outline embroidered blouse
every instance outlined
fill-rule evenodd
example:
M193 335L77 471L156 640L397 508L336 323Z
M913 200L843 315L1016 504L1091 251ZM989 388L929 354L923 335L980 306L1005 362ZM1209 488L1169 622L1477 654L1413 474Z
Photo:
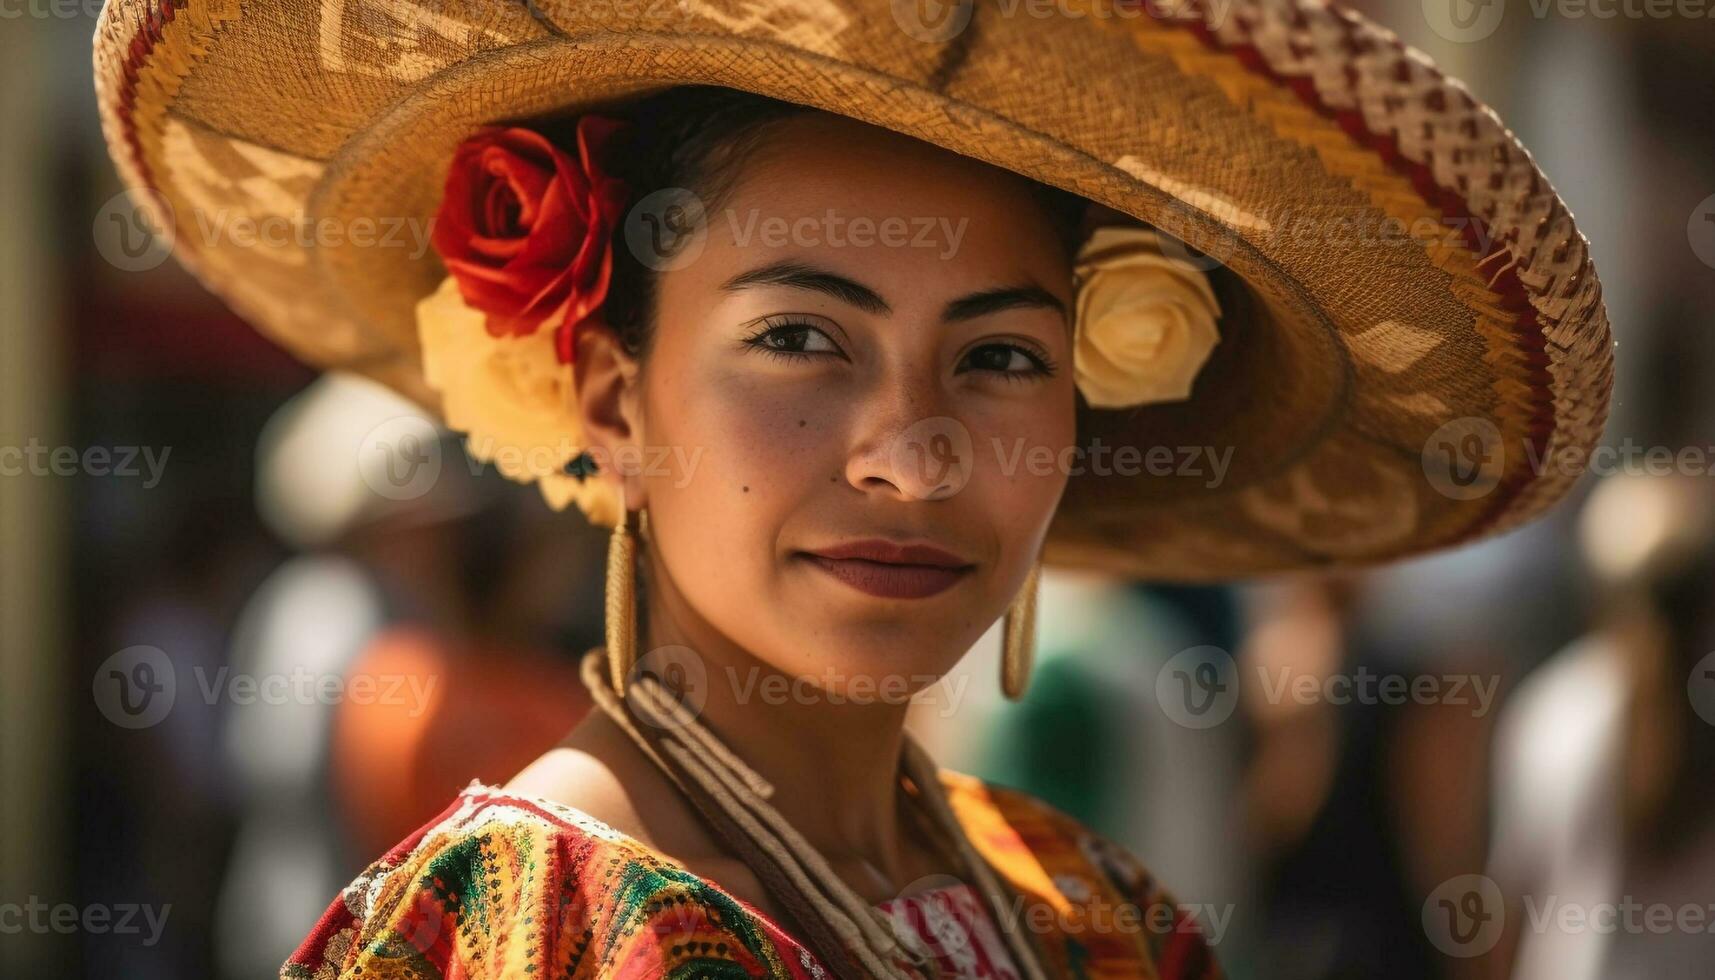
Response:
M819 978L832 976L814 953L764 912L577 808L472 782L445 810L363 871L331 904L280 973L282 980L572 978ZM940 769L949 802L973 846L1022 897L1006 918L1039 937L1051 977L1219 980L1220 971L1195 918L1164 891L1131 853L1041 799L964 773ZM961 882L892 899L877 906L904 927L901 941L927 953L931 980L1020 976L993 917L974 886Z

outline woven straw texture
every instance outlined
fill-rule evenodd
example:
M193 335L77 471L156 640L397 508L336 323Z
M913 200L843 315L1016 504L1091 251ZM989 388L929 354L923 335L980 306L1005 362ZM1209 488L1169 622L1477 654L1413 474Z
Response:
M881 0L287 0L109 0L95 39L95 73L105 132L122 176L176 233L175 255L256 327L312 364L366 373L435 408L421 376L412 309L445 275L432 251L421 247L454 146L478 126L605 107L672 83L722 84L843 113L1059 186L1155 225L1215 258L1240 295L1221 322L1223 339L1187 401L1123 411L1081 410L1080 434L1089 446L1136 447L1144 466L1074 475L1048 540L1047 562L1185 582L1378 562L1495 533L1533 517L1568 490L1577 469L1539 464L1592 447L1604 422L1612 376L1611 341L1587 244L1547 180L1494 114L1393 35L1349 12L1306 0L1246 0L1155 17L1134 2L1067 0L1057 6L973 0L958 31L912 21L916 4ZM224 220L339 229L338 242L295 234L262 241L215 233Z

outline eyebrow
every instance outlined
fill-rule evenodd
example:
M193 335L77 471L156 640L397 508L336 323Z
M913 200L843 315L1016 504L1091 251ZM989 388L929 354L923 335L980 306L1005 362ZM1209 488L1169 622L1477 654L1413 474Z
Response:
M840 274L793 260L783 260L735 275L722 284L721 290L732 291L762 285L778 285L820 292L872 315L885 316L892 313L890 305L872 288ZM949 301L943 308L941 320L947 323L964 321L1005 310L1019 308L1045 308L1055 310L1064 318L1067 314L1065 305L1051 293L1033 283L981 290Z

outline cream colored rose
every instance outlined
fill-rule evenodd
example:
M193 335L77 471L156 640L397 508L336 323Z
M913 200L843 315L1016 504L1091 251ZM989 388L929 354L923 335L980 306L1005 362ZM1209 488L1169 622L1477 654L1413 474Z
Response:
M1133 226L1110 226L1097 228L1079 251L1074 271L1077 294L1073 364L1075 381L1092 407L1113 408L1188 398L1194 379L1220 338L1216 323L1221 309L1205 274L1186 259L1164 254L1160 235L1152 229Z
M558 511L575 501L592 522L612 527L619 515L617 490L607 478L581 480L565 473L565 466L582 452L583 442L571 368L556 359L552 330L542 329L525 336L492 337L485 328L484 314L465 305L454 278L448 277L434 293L417 303L416 312L426 382L442 395L443 417L448 428L464 433L467 451L477 460L492 463L504 476L521 483L536 483L548 504Z

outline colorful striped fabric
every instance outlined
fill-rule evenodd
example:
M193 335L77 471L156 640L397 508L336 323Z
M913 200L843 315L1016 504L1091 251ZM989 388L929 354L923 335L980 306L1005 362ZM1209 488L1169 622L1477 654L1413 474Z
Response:
M830 973L790 932L758 909L578 809L472 782L446 810L365 870L335 899L280 973L283 980L438 978L469 980L588 978L823 978ZM1198 923L1163 890L1131 854L1040 799L969 775L941 769L949 800L974 847L1010 882L1022 900L1004 918L1039 938L1051 976L1066 978L1216 980L1220 972ZM884 902L877 908L914 924L919 939L934 937L929 978L1015 976L995 921L970 889L950 885Z

